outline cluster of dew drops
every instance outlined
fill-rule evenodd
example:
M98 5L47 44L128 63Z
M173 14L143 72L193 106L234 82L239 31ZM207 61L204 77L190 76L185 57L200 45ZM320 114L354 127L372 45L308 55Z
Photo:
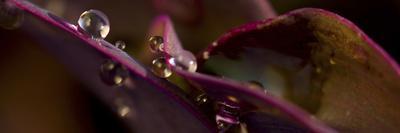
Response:
M170 77L172 74L172 67L189 71L190 72L195 72L197 68L196 58L191 53L187 51L181 52L186 54L184 55L178 55L174 57L170 56L166 57L165 56L161 56L157 58L152 61L152 72L159 77L164 78ZM82 13L78 21L78 31L88 35L95 40L101 40L105 38L108 34L110 30L110 23L106 15L100 11L91 9ZM151 51L160 55L166 55L164 48L164 38L160 36L151 36L148 41ZM122 50L127 46L123 41L118 41L117 41L114 46Z
M150 50L155 54L160 56L153 60L151 64L151 70L153 74L161 78L167 78L171 76L173 72L173 69L179 69L191 72L196 72L197 66L196 58L191 52L183 50L179 53L173 56L167 54L165 48L165 41L163 37L159 36L151 36L148 40ZM110 31L110 23L108 18L102 11L92 9L82 13L78 20L77 30L81 33L90 37L96 41L104 40ZM100 79L106 84L112 86L122 86L129 75L129 73L125 67L113 60L108 59L103 62L100 68ZM240 109L232 100L224 100L216 103L218 107L217 109L215 118L218 128L222 132L232 125L237 125L239 121L237 116ZM0 9L7 8L7 14L3 13L0 14L3 19L0 26L7 29L14 29L21 25L24 16L22 11L16 8L9 8L4 6L1 2ZM124 103L124 101L120 99L116 99L117 111L121 117L129 116L131 110L128 105ZM116 41L114 45L117 49L124 50L126 47L126 43L122 41ZM197 97L197 102L204 103L209 102L208 97L204 94L202 94Z
M183 50L178 54L174 56L168 55L165 49L166 47L164 38L160 36L151 36L148 40L150 50L154 53L161 56L154 59L151 63L151 71L157 76L161 78L167 78L171 76L173 72L172 68L173 69L181 69L190 72L196 72L197 66L196 58L191 52ZM101 40L105 38L108 34L110 30L110 24L108 19L106 15L100 11L96 10L89 10L82 13L78 21L78 30L83 33L88 35L95 40ZM217 109L215 119L218 129L221 131L227 130L231 126L239 124L238 115L240 108L235 105L235 100L225 100L217 103ZM101 65L101 69L100 75L102 79L106 84L116 86L121 86L128 75L126 68L112 60L107 60ZM122 104L122 106L118 106L118 111L121 116L125 116L129 113L129 108ZM123 41L117 41L114 46L122 50L127 46ZM207 102L207 98L203 93L198 99L198 101L203 103Z

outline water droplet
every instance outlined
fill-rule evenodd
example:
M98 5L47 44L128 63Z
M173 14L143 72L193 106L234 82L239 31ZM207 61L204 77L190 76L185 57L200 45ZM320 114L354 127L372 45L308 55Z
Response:
M263 84L257 81L252 80L247 82L247 86L251 89L257 90L261 90L265 93L268 93L268 90L265 88L264 88Z
M257 81L251 80L252 81L248 81L250 89L251 88L264 88L263 84Z
M209 60L210 55L209 57L209 53L210 52L207 51L203 52L203 59L207 60L208 58Z
M152 61L152 72L156 75L162 78L166 78L172 75L172 72L170 68L169 68L165 58L163 57L159 57L161 58L158 58Z
M191 53L187 51L184 51L179 55L175 57L171 57L168 61L168 63L177 68L185 70L191 72L196 72L197 68L197 64L195 56Z
M100 76L104 83L114 86L119 86L123 84L125 80L128 76L128 72L124 67L117 63L111 60L107 60L101 65L100 72Z
M15 29L21 26L22 23L24 19L24 15L23 11L16 7L15 6L14 4L9 2L5 0L0 0L0 27L11 30L11 29Z
M208 98L206 94L204 93L199 95L196 97L196 102L199 104L203 104L207 102L208 100Z
M164 50L164 41L163 37L159 36L152 36L149 38L149 42L150 46L152 52L163 52Z
M131 114L131 108L124 103L123 99L119 98L118 97L115 101L117 112L119 115L119 116L124 117L126 117Z
M322 72L322 68L320 67L316 67L315 70L315 72L319 74L320 73Z
M116 41L115 44L116 47L122 50L124 50L126 47L126 43L122 41Z
M331 59L330 57L329 62L331 65L335 65L336 63L336 62L332 57Z
M81 14L78 21L79 28L78 29L82 32L83 32L89 35L94 39L98 40L99 39L104 39L108 34L110 30L110 24L108 19L106 15L100 11L91 9L91 10L86 11Z
M217 42L213 42L212 45L213 46L215 47L219 44Z
M119 111L120 116L123 117L128 116L126 115L130 112L130 108L126 106L123 106L118 109Z

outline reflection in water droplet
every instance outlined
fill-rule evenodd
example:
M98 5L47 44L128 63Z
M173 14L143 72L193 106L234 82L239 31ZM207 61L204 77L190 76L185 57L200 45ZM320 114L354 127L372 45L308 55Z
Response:
M100 11L91 9L91 10L86 11L81 14L78 21L79 29L80 31L85 33L90 36L94 39L98 40L99 39L104 39L108 34L110 30L110 24L108 19L106 15Z
M23 11L16 7L15 6L15 5L9 2L6 1L8 0L0 0L0 27L1 27L5 29L10 29L8 30L19 28L22 23L24 19L24 15Z
M115 62L110 60L106 60L101 66L100 71L100 76L104 83L114 86L119 86L123 84L125 80L128 76L128 72L124 67L119 64Z
M126 43L122 41L117 41L116 40L115 45L118 49L124 50L126 46Z
M172 75L172 71L171 70L168 66L166 62L166 59L163 57L159 57L161 58L158 58L152 61L152 72L156 75L162 78L166 78L171 76Z
M184 54L179 55L175 57L171 57L168 61L169 65L170 64L174 67L191 72L196 72L197 68L197 64L196 59L193 54L187 51L183 51Z
M164 41L163 37L159 36L151 36L148 41L149 41L149 44L152 52L160 52L164 51Z

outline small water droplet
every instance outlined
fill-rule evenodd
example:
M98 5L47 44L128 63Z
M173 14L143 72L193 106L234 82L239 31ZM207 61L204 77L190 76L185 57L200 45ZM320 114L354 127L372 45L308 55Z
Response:
M122 50L124 50L126 47L126 43L122 41L116 41L115 44L116 47Z
M204 93L199 95L196 97L196 102L199 104L203 104L207 102L208 100L208 98L206 94Z
M212 45L213 46L215 47L219 44L217 42L213 42Z
M78 21L79 28L78 28L80 31L85 33L92 37L92 38L97 40L100 39L104 39L108 34L110 30L110 24L108 19L106 15L100 11L91 9L91 10L86 11L81 14Z
M130 108L126 106L121 107L119 109L119 113L121 117L123 117L128 116L126 115L130 112Z
M118 97L115 101L117 111L120 117L126 117L131 114L131 108L124 103L123 99L119 98Z
M172 75L172 72L170 68L169 68L165 58L163 57L159 57L161 58L158 58L152 61L152 72L156 75L162 78L166 78Z
M330 57L329 62L331 65L335 65L336 63L336 62L332 57L331 59Z
M257 81L251 80L252 81L248 81L250 89L251 88L264 88L263 84Z
M164 50L164 41L163 37L159 36L151 36L148 41L149 41L149 44L152 52L163 52Z
M315 70L315 72L319 74L320 73L322 72L322 68L320 67L316 67Z
M119 64L111 60L107 60L101 65L100 72L100 76L104 83L114 86L119 86L123 84L125 80L128 76L128 71L123 67Z
M171 57L168 61L168 63L172 65L174 67L191 72L196 72L197 68L197 64L195 56L191 53L187 51L185 51L181 54L175 57Z
M263 84L257 81L253 80L247 82L247 86L251 89L257 90L261 90L265 93L268 93L268 90L265 88L264 88Z
M203 59L207 60L208 58L209 60L209 53L210 52L207 51L203 52Z
M22 23L24 19L24 12L18 8L12 3L11 3L6 0L0 0L0 27L11 30L11 29L15 29L21 26Z

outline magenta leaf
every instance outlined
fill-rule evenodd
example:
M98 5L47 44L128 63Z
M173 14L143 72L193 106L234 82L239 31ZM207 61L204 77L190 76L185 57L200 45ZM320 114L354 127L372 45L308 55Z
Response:
M258 80L265 86L267 90L276 96L286 99L300 106L328 125L340 131L353 132L375 132L384 131L395 132L400 119L400 106L396 103L400 98L399 86L400 72L398 64L374 42L351 22L333 13L324 10L307 8L290 12L271 20L266 20L248 24L235 28L222 36L198 56L199 67L204 71L240 81Z
M182 94L176 86L164 80L158 78L124 52L104 40L96 41L78 31L76 26L53 15L47 11L39 8L29 2L20 0L11 1L19 8L34 16L29 19L33 23L27 23L27 30L32 36L37 37L39 42L42 42L45 47L49 48L50 52L58 56L78 78L92 88L92 92L96 94L127 122L127 124L134 124L130 127L132 131L151 132L207 132L214 129L198 110L198 109L185 99ZM102 81L100 68L106 60L113 60L117 65L129 72L122 86L112 86ZM48 39L43 41L43 36Z
M227 97L232 96L244 101L243 104L254 106L265 109L268 108L275 108L282 112L286 117L290 117L290 119L294 119L295 123L310 130L314 132L336 132L315 119L309 114L305 112L301 109L297 107L278 98L268 94L267 95L261 91L256 91L247 86L245 86L238 82L226 79L220 79L216 77L206 75L199 73L193 73L179 69L173 69L179 75L190 81L194 86L198 86L205 91L208 95L214 99L218 100L222 100ZM179 40L177 40L177 36L173 29L170 19L166 16L161 16L156 18L150 31L150 35L155 36L162 36L165 40L164 45L164 49L166 56L176 56L182 53L184 50L180 44Z

